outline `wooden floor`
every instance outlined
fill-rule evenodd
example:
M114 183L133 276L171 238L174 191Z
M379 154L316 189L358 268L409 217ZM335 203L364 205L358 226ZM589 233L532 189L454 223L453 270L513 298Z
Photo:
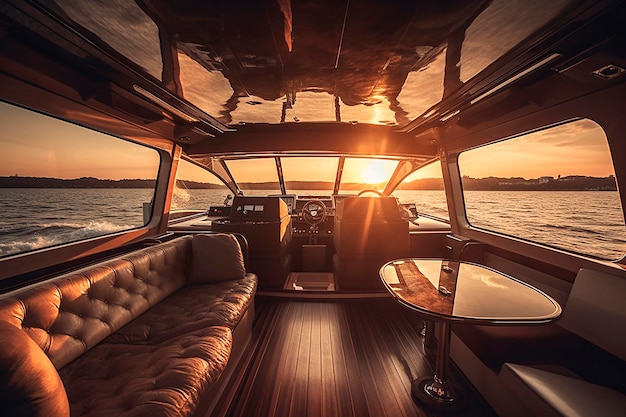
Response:
M433 356L425 353L420 332L422 324L418 317L412 315L391 299L373 299L336 302L315 302L268 299L260 298L257 302L257 316L252 345L253 357L226 415L231 417L278 416L309 417L462 416L476 416L495 417L494 413L465 383L453 368L453 377L462 390L471 394L468 406L460 412L439 412L417 405L410 392L410 382L417 377L432 375Z

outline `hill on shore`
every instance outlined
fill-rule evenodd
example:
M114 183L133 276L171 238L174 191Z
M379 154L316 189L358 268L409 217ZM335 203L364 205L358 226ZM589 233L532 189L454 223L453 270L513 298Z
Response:
M569 176L556 178L550 177L543 177L535 179L490 177L482 178L462 177L463 190L472 191L617 191L615 176L605 177ZM86 177L71 179L36 177L2 176L0 180L0 188L147 188L154 189L156 180L142 179L129 179L115 180ZM442 178L426 178L400 184L397 190L444 190L444 184ZM332 190L334 184L330 182L310 181L288 181L285 186L289 190ZM226 189L224 185L191 181L182 181L178 180L177 185L182 188L189 189ZM277 188L276 183L241 183L242 189L272 190ZM362 184L351 183L342 185L342 190L357 191L366 188L375 188L380 189L385 184Z

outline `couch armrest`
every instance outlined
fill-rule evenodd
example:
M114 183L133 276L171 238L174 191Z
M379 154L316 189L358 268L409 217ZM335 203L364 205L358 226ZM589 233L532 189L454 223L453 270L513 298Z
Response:
M0 414L10 416L55 417L69 417L70 411L67 395L58 373L49 359L41 349L25 332L9 323L0 321L0 376Z

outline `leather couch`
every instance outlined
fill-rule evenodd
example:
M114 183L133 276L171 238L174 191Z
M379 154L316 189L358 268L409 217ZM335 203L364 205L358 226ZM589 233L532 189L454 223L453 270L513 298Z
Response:
M241 352L251 332L257 277L245 271L241 249L235 237L229 234L186 236L153 246L4 295L0 301L0 410L8 415L51 416L203 416L215 401L216 388L235 351Z

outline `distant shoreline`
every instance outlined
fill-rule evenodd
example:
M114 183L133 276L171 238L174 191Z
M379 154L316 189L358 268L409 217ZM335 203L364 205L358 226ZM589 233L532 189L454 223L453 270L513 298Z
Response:
M602 177L577 176L555 177L542 177L535 179L490 177L486 178L479 178L463 177L462 182L463 189L467 191L617 191L617 184L614 176ZM52 188L135 189L155 189L155 180L143 179L129 179L115 180L87 177L72 179L66 179L39 177L4 176L0 178L0 188ZM397 190L444 190L444 184L442 178L425 178L406 183L400 184ZM311 190L332 189L333 183L316 181L288 181L286 185L288 189L297 190ZM180 180L176 182L180 188L189 189L213 189L226 190L227 186L215 184ZM253 190L275 189L275 183L240 183L240 187L244 189ZM376 188L381 189L384 184L364 184L351 183L342 185L343 190L359 190L365 188Z

